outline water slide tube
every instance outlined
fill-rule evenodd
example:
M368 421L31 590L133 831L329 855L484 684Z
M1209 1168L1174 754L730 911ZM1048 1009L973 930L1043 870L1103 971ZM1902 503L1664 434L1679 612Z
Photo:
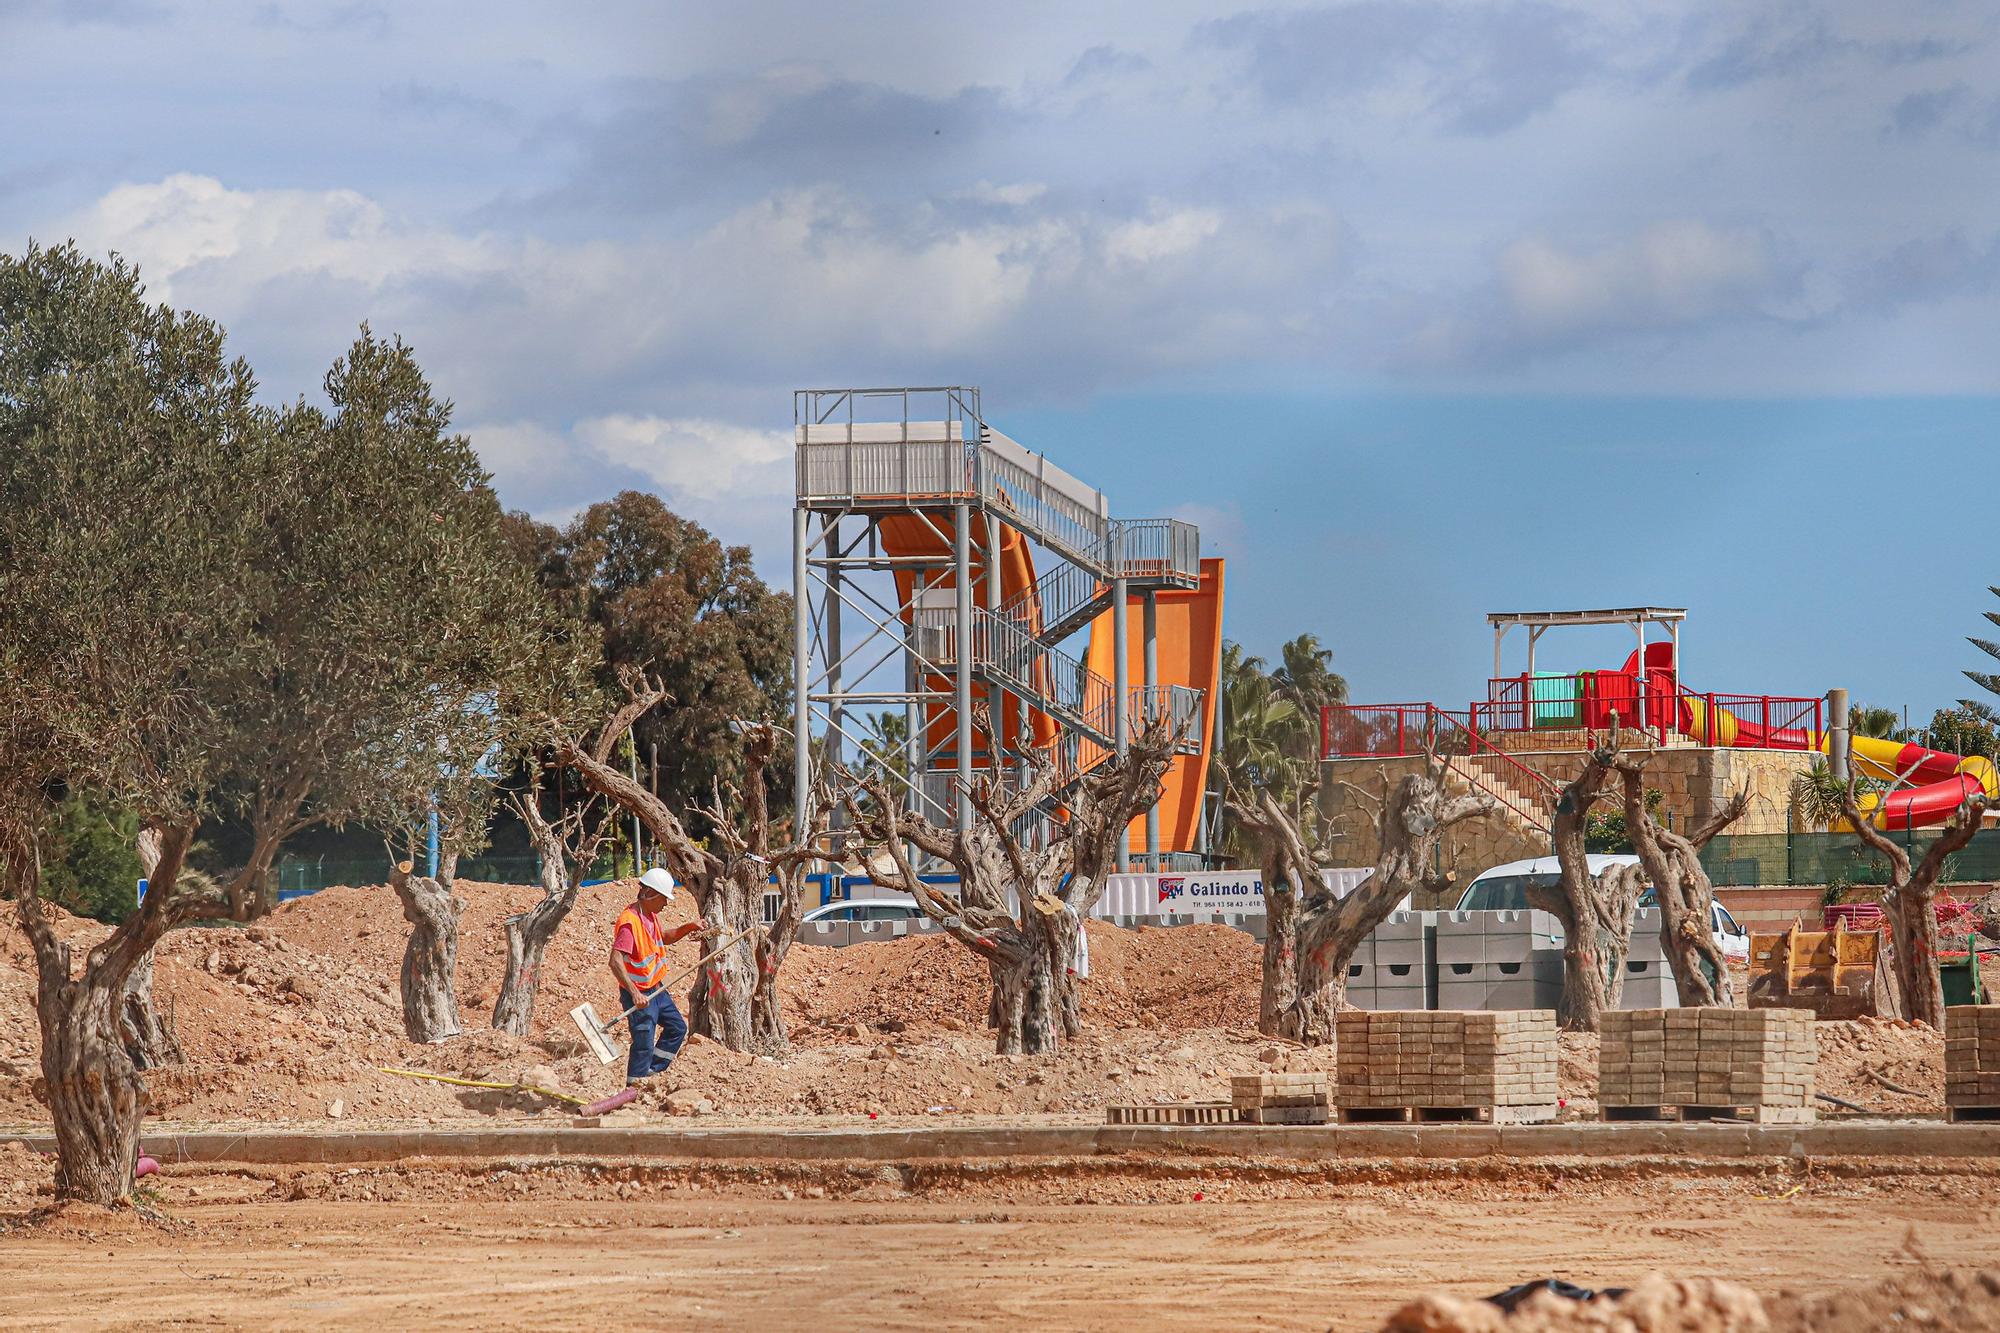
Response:
M1855 735L1849 743L1856 773L1879 781L1903 783L1885 796L1871 794L1861 799L1861 809L1879 829L1907 829L1946 823L1970 795L2000 798L2000 770L1985 756L1960 756L1904 742ZM1649 710L1678 697L1678 730L1701 744L1829 752L1830 734L1805 728L1773 728L1741 718L1726 708L1716 707L1711 718L1706 698L1674 688L1672 675L1655 664L1649 672ZM1636 676L1637 653L1632 655L1619 675Z

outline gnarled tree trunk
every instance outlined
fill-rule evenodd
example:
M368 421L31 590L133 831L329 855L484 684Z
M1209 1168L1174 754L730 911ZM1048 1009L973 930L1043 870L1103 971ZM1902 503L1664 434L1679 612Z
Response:
M788 952L797 921L796 901L779 915L785 924L782 943L778 923L762 928L762 897L773 873L795 899L805 866L830 854L818 844L826 833L834 800L822 785L814 788L805 838L784 847L774 846L764 775L777 749L776 730L761 724L744 732L745 770L742 788L717 789L712 806L702 811L712 828L707 846L694 841L672 809L600 756L566 740L555 746L560 761L575 768L588 786L640 820L678 881L692 894L704 922L724 939L746 930L751 933L729 946L694 979L687 1015L690 1030L736 1050L778 1055L789 1049L776 989L778 970ZM665 696L658 687L635 677L626 681L634 699Z
M1552 846L1559 863L1560 881L1554 889L1529 886L1526 897L1531 906L1552 913L1564 928L1564 986L1557 1020L1565 1031L1597 1032L1604 1010L1617 1002L1609 996L1613 977L1622 970L1631 921L1630 903L1622 911L1604 899L1606 885L1590 876L1585 836L1588 812L1602 794L1618 752L1619 740L1615 724L1607 743L1589 753L1583 771L1559 793L1551 825Z
M259 913L263 899L254 891L277 846L276 834L261 830L249 866L218 896L212 884L191 875L192 889L181 881L184 861L196 827L192 822L157 828L147 902L86 955L80 976L73 976L71 948L55 936L39 896L40 866L31 830L15 826L0 828L0 876L14 897L19 918L35 952L37 968L36 1006L42 1042L41 1069L57 1143L56 1199L114 1206L132 1191L145 1098L144 1085L121 1032L122 1012L132 975L170 928L204 917L249 919Z
M1406 775L1388 794L1377 815L1377 850L1371 875L1342 899L1331 893L1319 873L1325 855L1310 845L1296 817L1266 789L1247 802L1230 796L1230 808L1239 825L1262 842L1268 930L1260 1005L1260 1031L1311 1045L1331 1044L1353 953L1408 894L1447 887L1451 878L1432 869L1444 831L1461 822L1489 814L1497 807L1492 798L1478 792L1450 798L1445 791L1443 765L1432 755L1424 772Z
M56 945L62 952L61 966L40 968L37 996L42 1041L41 1068L58 1147L56 1198L110 1204L126 1196L133 1185L145 1099L143 1082L119 1032L123 988L106 975L88 973L78 981L68 978L68 946ZM19 904L23 916L42 910L31 898Z
M122 996L121 1011L121 1034L136 1066L145 1069L184 1063L185 1057L173 1030L161 1017L154 996L154 957L151 952L135 966Z
M745 936L703 967L693 980L687 1017L690 1031L719 1042L732 1050L774 1054L779 1052L759 1050L753 1012L758 976L758 941ZM762 936L761 907L766 881L761 863L738 857L707 882L706 891L698 896L702 917L724 940L747 931Z
M1732 1006L1733 996L1726 960L1713 937L1713 886L1699 860L1699 851L1747 809L1748 791L1740 791L1689 837L1658 826L1644 804L1643 758L1619 762L1627 830L1655 893L1661 914L1660 936L1683 1006Z
M401 966L401 992L405 1033L413 1041L432 1043L457 1035L461 1031L455 991L455 970L458 939L457 918L462 906L447 882L412 874L412 864L406 861L398 864L389 879L411 928Z
M1068 818L1054 830L1050 845L1038 851L1023 846L1016 829L1054 793L1055 771L1040 759L1029 759L1030 780L1015 788L1003 773L991 773L962 794L977 814L970 832L943 829L901 806L880 782L863 782L869 802L865 809L850 792L844 801L856 831L880 848L871 868L879 884L910 894L927 916L986 961L993 988L988 1010L999 1054L1036 1054L1054 1052L1063 1036L1081 1031L1080 1000L1075 973L1078 931L1100 896L1131 822L1157 800L1173 745L1166 723L1156 721L1120 756L1105 760L1080 779L1068 805ZM908 859L906 842L952 865L960 881L956 897L921 882Z
M1909 1018L1942 1030L1945 1010L1938 964L1938 933L1934 904L1939 880L1947 861L1971 841L1990 802L1983 796L1968 797L1913 869L1907 851L1874 827L1859 808L1852 781L1842 800L1844 819L1861 840L1890 862L1890 883L1880 899L1890 927L1896 988L1902 1011Z
M545 867L545 898L527 911L505 920L507 956L504 975L492 1016L492 1028L525 1038L530 1032L545 952L577 899L577 888L573 882L550 888Z
M159 1015L153 991L154 969L153 953L149 950L134 967L121 1000L120 1015L122 1039L136 1066L141 1069L184 1063L184 1056L172 1031ZM143 873L150 882L160 866L162 830L150 824L139 829L134 845Z

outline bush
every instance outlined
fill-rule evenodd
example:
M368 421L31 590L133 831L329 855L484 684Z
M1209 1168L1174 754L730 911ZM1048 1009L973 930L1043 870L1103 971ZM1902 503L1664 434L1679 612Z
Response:
M136 815L104 796L92 793L71 793L56 810L52 841L45 852L41 895L74 914L116 924L136 909L136 883L142 872L135 850L138 821Z

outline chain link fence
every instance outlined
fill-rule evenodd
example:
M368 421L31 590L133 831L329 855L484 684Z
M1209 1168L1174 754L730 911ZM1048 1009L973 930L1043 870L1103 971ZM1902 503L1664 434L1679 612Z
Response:
M1729 887L1764 885L1809 886L1862 886L1887 884L1888 862L1849 833L1719 834L1700 855L1703 865L1715 885ZM1982 831L1946 864L1943 883L2000 882L2000 829ZM1938 836L1930 830L1894 830L1887 835L1907 849L1913 864L1919 861Z

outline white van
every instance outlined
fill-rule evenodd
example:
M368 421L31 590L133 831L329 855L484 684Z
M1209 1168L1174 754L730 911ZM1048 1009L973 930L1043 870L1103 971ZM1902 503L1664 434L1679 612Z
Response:
M1528 906L1526 894L1528 887L1553 887L1560 883L1560 866L1557 857L1549 856L1504 864L1484 871L1467 887L1456 906L1459 911L1523 910ZM1748 934L1719 902L1712 902L1712 931L1718 950L1727 958L1747 960L1749 952ZM1640 864L1636 854L1587 854L1587 869L1592 877L1613 866ZM1650 886L1642 895L1639 906L1654 906L1656 899Z

